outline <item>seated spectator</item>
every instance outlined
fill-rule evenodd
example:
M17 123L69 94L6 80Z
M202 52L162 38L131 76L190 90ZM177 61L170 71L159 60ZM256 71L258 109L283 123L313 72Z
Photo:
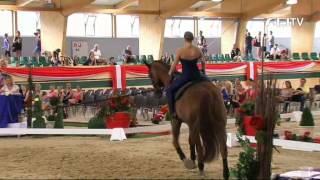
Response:
M275 44L275 46L271 48L270 54L269 58L270 57L269 59L280 59L281 57L281 52L279 46L278 48L278 44Z
M109 65L117 65L117 64L114 57L110 57L109 60Z
M73 66L77 66L79 64L80 60L80 58L79 57L75 55L72 59L73 61Z
M87 66L93 66L97 64L96 61L96 59L93 52L91 51L89 54L87 61L82 65Z
M289 59L289 49L284 49L286 50L282 50L280 54L282 60L286 60Z
M66 88L63 95L64 95L63 98L63 103L66 105L68 105L69 101L73 96L73 91L70 83L67 83L66 86Z
M134 63L134 57L132 53L131 47L129 44L124 51L123 58L124 58L124 62L127 64Z
M41 95L42 107L43 110L49 110L50 104L50 98L48 97L48 93L45 91L43 91Z
M252 101L256 100L257 95L258 97L258 91L259 93L258 83L251 79L248 82L248 89L246 91L246 96L245 101Z
M237 60L241 58L240 51L240 50L237 46L236 48L236 44L233 45L233 50L232 48L230 55L231 53L231 57L233 60Z
M304 107L304 102L305 104L306 97L309 93L310 88L306 85L306 80L305 78L301 78L300 81L300 86L294 91L293 92L292 101L299 102L300 102L300 111L303 111Z
M95 44L93 49L90 51L93 52L95 60L96 59L97 60L101 59L102 54L99 48L99 45L97 44Z
M164 56L161 57L161 59L164 63L169 64L171 64L172 60L173 61L170 56L168 52L166 52Z
M53 97L57 97L58 95L55 89L55 86L54 85L50 85L50 89L47 96L50 98Z
M294 90L292 87L291 82L289 81L285 81L285 88L281 89L280 94L280 100L282 100L285 104L284 103L283 113L286 113L288 110L289 102L287 101L290 101L292 97Z
M0 93L3 94L15 95L19 95L20 94L19 89L20 88L16 85L15 85L11 76L5 76L4 80L5 78L5 81L4 86L0 89Z
M6 68L7 66L7 60L5 59L0 59L0 67L2 68Z
M51 62L52 66L57 66L61 65L61 61L59 57L59 53L57 51L53 51L53 55L51 59Z
M77 86L77 87L76 91L72 94L72 98L70 100L69 98L69 103L73 105L79 103L81 103L83 98L83 93L81 88L79 87L81 86Z

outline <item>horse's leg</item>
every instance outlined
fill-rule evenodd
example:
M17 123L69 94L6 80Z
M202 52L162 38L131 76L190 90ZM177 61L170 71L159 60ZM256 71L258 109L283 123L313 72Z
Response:
M188 169L192 169L196 168L195 160L196 158L195 146L194 135L193 137L192 132L193 131L189 130L189 137L190 153L190 160L188 159L187 158L184 162L185 167Z
M180 146L179 141L180 129L182 122L179 120L173 119L171 123L172 125L173 140L173 144L178 154L180 159L184 161L186 158L186 157Z
M228 160L227 161L228 152L226 144L226 140L225 138L221 140L220 150L221 156L223 160L223 176L225 180L229 179L229 175Z
M198 167L200 174L200 175L204 175L204 163L203 156L204 156L203 152L203 148L201 144L200 136L199 134L197 138L196 136L196 147L197 151Z

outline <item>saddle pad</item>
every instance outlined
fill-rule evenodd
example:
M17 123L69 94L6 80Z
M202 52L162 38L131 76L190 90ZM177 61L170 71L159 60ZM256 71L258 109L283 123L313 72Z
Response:
M175 94L175 101L179 100L187 89L192 86L201 82L211 82L207 79L198 79L200 80L191 81L187 83L180 88L179 89Z

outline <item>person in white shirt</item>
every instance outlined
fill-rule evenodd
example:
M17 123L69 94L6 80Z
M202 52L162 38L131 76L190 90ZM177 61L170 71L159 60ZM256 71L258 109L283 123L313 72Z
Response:
M102 55L100 50L99 48L99 45L97 44L95 44L93 49L91 50L94 54L95 59L99 60L99 58L100 60Z
M5 82L4 86L0 89L0 93L2 94L9 95L17 95L21 94L19 92L19 87L13 83L13 80L11 76L5 76Z
M270 54L273 60L274 59L280 59L281 55L281 52L279 46L278 48L278 44L275 44L273 48L271 48Z
M268 40L268 51L271 51L275 44L275 39L273 35L273 33L271 30L270 33Z

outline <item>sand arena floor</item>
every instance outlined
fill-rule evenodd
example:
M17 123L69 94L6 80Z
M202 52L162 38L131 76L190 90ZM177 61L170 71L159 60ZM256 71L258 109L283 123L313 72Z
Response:
M222 178L222 163L220 159L205 166L206 176L199 176L197 169L193 170L187 170L180 161L171 143L171 135L166 136L147 138L130 138L123 142L110 142L107 137L79 137L71 136L37 137L5 138L0 138L0 179L14 178L25 179L47 179L58 178L87 179L126 178L147 178L162 179L166 178L177 179L188 178L188 179L211 178ZM305 152L280 149L280 153L274 152L273 169L273 173L278 173L298 169L304 166L320 167L320 152ZM233 167L237 161L240 148L231 148L229 151L229 159L230 167ZM188 134L185 129L181 136L181 143L186 153L189 154L187 142Z

